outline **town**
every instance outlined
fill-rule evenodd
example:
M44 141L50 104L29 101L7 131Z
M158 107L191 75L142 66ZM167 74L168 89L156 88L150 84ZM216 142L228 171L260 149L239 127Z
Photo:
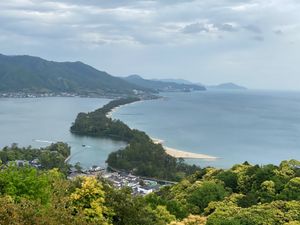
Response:
M120 189L126 187L132 188L132 195L146 195L153 192L158 191L161 187L170 185L175 183L171 182L160 180L136 176L130 173L119 171L114 170L111 168L103 168L94 166L89 169L85 170L77 170L74 168L68 176L68 179L74 179L81 176L89 176L96 177L100 179L104 179L110 182L115 188Z
M98 166L94 166L88 169L84 170L80 168L75 165L71 167L70 173L68 174L67 178L72 180L81 177L95 177L100 179L104 179L110 182L115 188L120 189L126 187L132 188L132 195L146 195L153 192L158 191L161 187L169 185L176 183L174 182L164 181L136 176L130 173L119 171L114 170L108 167L104 168ZM41 166L38 159L28 161L26 160L17 160L8 162L8 164L14 164L19 167L27 166L31 166L41 170Z
M74 97L78 96L78 95L74 93L62 92L55 93L55 92L36 93L33 92L0 92L0 98L33 98L50 97Z

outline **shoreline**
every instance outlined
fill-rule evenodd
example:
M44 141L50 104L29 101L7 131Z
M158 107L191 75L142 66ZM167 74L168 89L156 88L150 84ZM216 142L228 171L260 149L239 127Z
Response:
M151 140L156 144L161 144L165 150L167 154L176 158L191 159L199 159L207 161L214 161L220 159L219 157L212 156L204 154L190 152L173 148L163 145L164 141L164 140L156 138L151 137Z
M113 108L107 113L106 112L106 117L109 118L114 119L113 117L113 113L117 111L119 107L120 108L123 106L129 106L129 105L138 103L146 101L147 100L141 99L140 100L123 105L120 105Z
M215 161L221 158L217 157L216 157L204 154L196 153L189 152L177 149L164 146L163 146L167 154L172 156L176 158L191 159L199 159L207 161Z
M165 150L167 154L175 158L192 159L200 159L206 161L215 161L221 158L205 154L197 153L195 153L170 147L163 145L164 141L164 140L156 138L150 137L151 140L156 144L161 144ZM121 106L126 106L132 104L134 104L145 101L145 100L140 99L142 100L137 101L124 105L117 106L110 110L106 115L107 118L109 118L113 119L113 113L117 111Z

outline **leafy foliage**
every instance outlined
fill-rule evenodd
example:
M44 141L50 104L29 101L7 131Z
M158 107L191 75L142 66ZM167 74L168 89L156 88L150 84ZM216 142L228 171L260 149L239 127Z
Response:
M27 166L23 167L17 167L13 165L10 165L4 169L0 170L0 188L1 194L6 194L12 197L17 200L24 197L30 199L34 200L38 200L42 203L47 203L49 200L50 192L49 173L41 173L32 167Z
M86 135L112 138L118 140L126 141L130 141L133 137L131 133L131 129L127 125L122 122L118 120L114 120L106 116L112 109L116 107L134 102L140 100L137 98L126 98L124 99L120 99L114 100L110 102L101 108L93 112L87 113L79 113L75 121L71 127L71 132L80 135Z
M71 194L70 198L75 211L75 212L82 211L87 221L94 221L105 225L109 224L109 220L107 218L110 212L104 205L104 192L101 184L93 177L83 177L80 188L76 188L75 192Z
M48 225L63 224L88 224L139 225L262 225L296 225L300 223L299 178L299 172L298 161L284 161L278 166L271 165L261 166L246 164L235 165L229 170L207 168L184 179L176 185L166 186L157 192L144 196L134 196L130 188L116 189L107 181L93 177L82 177L72 180L67 180L64 175L57 170L39 170L28 166L18 167L12 164L7 166L2 165L0 172L0 224L16 224L35 225L44 224ZM237 182L224 182L232 179L232 173L236 174ZM244 180L252 180L250 185L245 184Z
M165 206L158 205L153 207L151 207L143 197L139 196L133 196L130 188L126 188L119 190L112 188L106 184L104 187L106 194L106 198L105 203L108 208L111 208L114 213L112 219L113 225L164 225L171 221L175 220L175 216L170 213Z
M165 205L169 212L175 215L177 219L181 219L189 214L205 216L207 219L206 225L254 225L258 224L263 225L292 224L300 221L300 199L299 173L300 171L299 162L294 159L289 161L283 161L279 166L271 165L259 166L246 163L234 166L228 170L223 170L211 168L204 169L202 174L196 173L190 176L173 186L163 188L158 193L147 196L146 199L153 207L158 204ZM170 205L170 202L175 202L177 207L175 211ZM181 224L186 224L182 221Z
M174 222L174 221L168 225L205 225L206 223L206 219L207 218L196 215L189 215L189 216L181 221L177 222Z
M19 148L15 143L10 147L4 147L0 153L0 158L2 163L6 164L10 162L14 163L14 161L19 160L23 160L30 161L37 160L36 164L40 164L42 169L49 169L58 168L62 172L66 174L69 170L69 165L65 163L66 158L70 156L70 147L66 143L58 142L51 145L47 147L39 149L34 149L30 147L24 148Z

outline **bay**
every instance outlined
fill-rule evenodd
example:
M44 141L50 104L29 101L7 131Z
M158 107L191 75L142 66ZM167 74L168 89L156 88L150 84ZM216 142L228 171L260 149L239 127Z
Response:
M85 169L93 165L105 166L105 161L109 153L117 150L125 146L125 143L101 138L86 137L74 135L69 132L70 127L79 112L89 112L101 107L111 100L107 99L91 98L76 98L52 97L50 98L0 98L0 147L9 146L13 143L17 143L21 147L30 145L34 147L44 147L49 145L53 142L62 141L68 143L71 147L71 156L70 163L80 162Z
M139 129L144 131L152 137L164 140L166 146L196 153L201 153L219 157L221 158L216 161L208 162L201 160L187 160L204 167L209 165L218 167L227 168L237 163L242 163L246 161L257 164L279 163L283 160L294 159L300 159L300 92L254 91L205 91L203 92L177 93L163 93L164 98L157 100L145 101L132 104L118 108L113 114L114 118L120 119L131 127Z
M163 93L163 99L143 101L118 108L113 114L114 118L120 119L131 127L143 130L152 137L163 139L166 146L192 152L206 154L221 158L217 161L209 162L201 160L188 160L188 162L203 166L214 166L227 168L236 163L248 162L258 164L278 163L286 159L300 159L300 92L250 91L207 91L205 92L175 93ZM5 98L0 99L0 148L13 143L17 143L21 146L45 147L52 142L61 141L67 142L71 147L72 156L71 163L80 162L86 168L95 165L104 166L106 158L110 152L123 148L127 144L107 139L77 136L70 133L69 128L79 112L93 111L107 103L109 99L85 98L29 98L25 99Z

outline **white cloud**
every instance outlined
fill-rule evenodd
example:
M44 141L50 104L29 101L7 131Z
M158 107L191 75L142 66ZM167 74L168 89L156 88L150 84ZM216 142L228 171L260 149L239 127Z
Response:
M80 37L80 41L82 41L82 32L91 33L96 33L104 38L108 42L115 43L116 36L121 39L124 36L124 43L128 42L128 39L136 41L129 41L133 43L146 45L159 44L165 44L169 42L184 43L187 39L181 32L192 35L200 33L208 33L226 38L227 32L242 32L241 27L249 31L256 33L262 33L262 30L273 30L269 27L264 27L261 29L257 24L270 26L270 21L263 20L260 15L256 15L251 12L250 15L242 15L238 11L256 11L252 9L261 7L265 9L274 7L277 11L281 5L280 1L272 0L267 0L261 4L256 1L239 1L235 4L232 0L190 1L136 1L132 0L126 1L95 1L91 0L87 1L74 0L76 1L18 0L0 3L1 11L0 17L4 24L3 28L21 34L27 35L31 32L25 32L32 26L36 27L39 31L39 37L44 33L45 38L49 37L49 31L53 30L53 35L59 37L60 27L64 30L66 30L76 37ZM166 27L165 24L181 24L181 27ZM12 21L18 22L22 21L17 27ZM61 38L69 37L62 33ZM287 10L292 8L285 6ZM200 41L200 37L194 37ZM107 40L111 36L111 41ZM87 38L87 42L92 39ZM237 14L233 13L237 10Z
M0 2L0 45L5 53L15 53L38 54L54 59L63 58L86 61L102 69L106 69L117 74L143 73L168 74L179 77L183 74L194 80L198 79L202 82L225 79L222 75L225 70L228 77L224 81L236 77L244 68L246 76L254 76L249 72L263 61L270 67L270 74L277 73L272 67L272 63L269 58L259 59L263 51L271 51L286 55L280 58L285 67L297 57L289 52L299 50L300 32L300 1L296 0L161 0L108 0L9 0ZM208 74L200 78L198 74ZM188 69L188 73L183 72Z

